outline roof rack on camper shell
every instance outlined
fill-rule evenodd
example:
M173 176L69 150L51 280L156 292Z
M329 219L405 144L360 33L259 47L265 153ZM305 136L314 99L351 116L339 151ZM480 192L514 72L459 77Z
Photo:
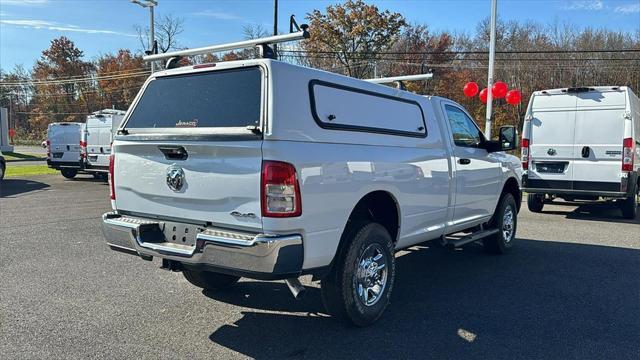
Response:
M143 57L143 61L154 61L167 59L165 68L170 69L179 67L179 60L183 57L201 55L217 52L257 47L262 58L276 59L276 54L270 45L309 38L309 26L305 24L298 25L295 20L294 14L290 16L290 34L277 35L256 39L252 39L236 42L181 50L159 54L148 55ZM413 81L428 80L433 78L433 72L411 75L363 79L363 80L371 83L380 84L396 83L397 88L401 90L405 90L404 81ZM195 65L194 67L203 67L203 65Z

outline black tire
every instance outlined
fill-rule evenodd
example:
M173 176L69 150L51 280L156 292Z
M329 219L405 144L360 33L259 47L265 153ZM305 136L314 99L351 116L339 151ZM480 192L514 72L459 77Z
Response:
M540 213L542 210L544 206L544 198L545 198L544 194L528 194L527 199L527 204L529 211L536 213Z
M635 194L628 197L620 203L620 207L622 212L623 217L626 219L635 219L637 216L638 200L640 196L640 186L636 185Z
M186 280L193 285L206 290L220 290L228 287L236 283L240 278L240 277L224 274L204 271L185 269L182 271Z
M74 169L61 169L61 172L62 176L68 179L72 179L77 175L78 171Z
M372 324L380 318L388 305L393 287L395 276L394 244L387 230L381 225L377 223L367 223L362 226L354 227L348 236L344 240L348 242L336 257L332 270L321 282L321 293L323 302L328 313L339 320L357 326L364 327ZM384 267L378 266L384 263Z
M3 180L5 174L6 168L4 164L0 163L0 180Z
M503 254L510 250L513 246L517 229L517 208L515 200L512 194L508 193L504 193L501 198L495 213L489 224L489 228L497 228L498 232L494 235L487 237L483 239L484 250L489 253L498 254Z

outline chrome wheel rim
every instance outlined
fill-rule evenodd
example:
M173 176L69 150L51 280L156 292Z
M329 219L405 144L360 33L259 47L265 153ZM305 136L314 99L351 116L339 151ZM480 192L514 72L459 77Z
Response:
M503 238L505 243L509 243L512 239L513 233L514 232L515 218L513 210L509 205L505 210L503 215L502 228Z
M388 261L387 256L380 244L371 244L361 254L356 265L356 269L355 288L358 299L366 306L373 306L379 301L386 287L388 275L387 265Z

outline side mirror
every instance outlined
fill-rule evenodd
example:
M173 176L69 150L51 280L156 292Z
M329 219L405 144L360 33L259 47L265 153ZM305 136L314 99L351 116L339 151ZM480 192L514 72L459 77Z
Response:
M488 152L497 152L513 150L517 148L516 143L517 145L516 134L516 130L514 126L504 126L499 129L498 140L496 141L488 141L486 148Z
M507 151L516 149L517 140L516 137L516 130L514 126L504 126L500 128L498 140L500 144L501 151Z

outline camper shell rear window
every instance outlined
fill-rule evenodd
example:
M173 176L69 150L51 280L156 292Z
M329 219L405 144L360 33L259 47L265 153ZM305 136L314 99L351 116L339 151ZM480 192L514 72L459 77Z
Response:
M149 83L126 123L125 127L129 129L136 128L213 128L257 126L260 122L261 111L262 75L260 68L256 67L242 68L159 77Z

